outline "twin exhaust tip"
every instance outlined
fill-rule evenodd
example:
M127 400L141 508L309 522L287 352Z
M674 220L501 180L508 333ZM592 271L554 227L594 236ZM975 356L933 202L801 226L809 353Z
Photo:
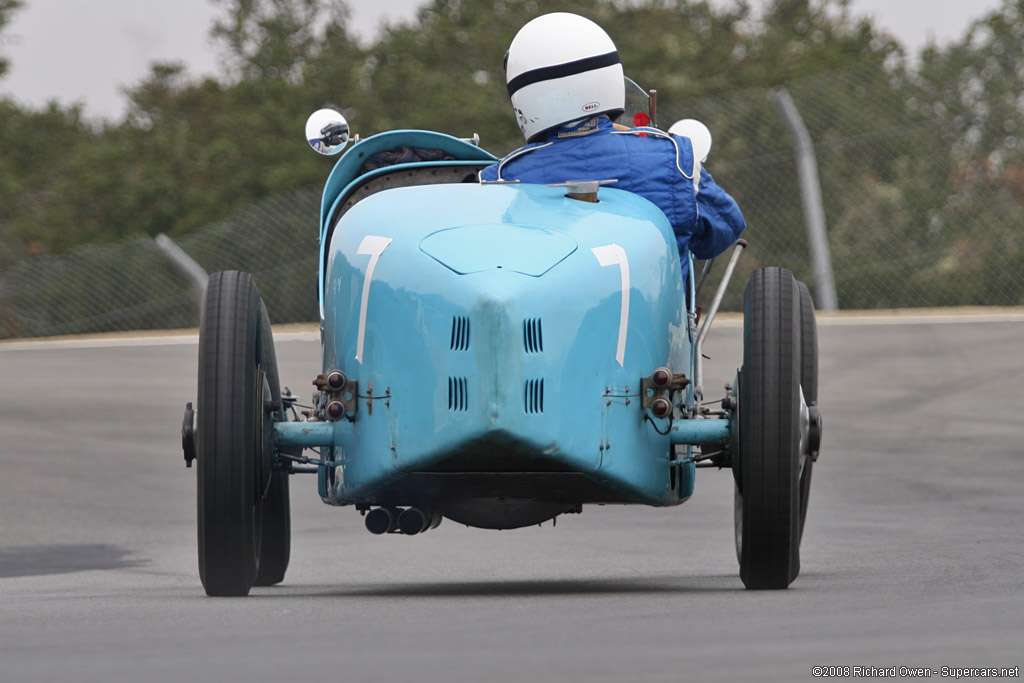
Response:
M414 535L437 527L441 521L441 515L436 512L422 510L418 508L409 508L405 509L397 508L379 507L369 511L365 517L365 523L367 530L376 535L388 533L401 533L407 535Z

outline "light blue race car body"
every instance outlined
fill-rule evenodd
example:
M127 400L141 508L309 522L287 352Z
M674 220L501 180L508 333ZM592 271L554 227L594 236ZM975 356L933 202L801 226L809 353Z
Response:
M397 131L362 140L342 157L327 182L322 202L320 287L324 373L340 369L355 386L355 410L330 426L331 444L319 474L320 496L331 505L418 505L472 525L504 528L536 523L593 502L675 505L693 494L694 463L674 456L673 441L687 441L677 425L674 439L667 419L652 418L641 391L641 381L663 366L679 376L692 377L693 318L688 313L672 227L657 206L634 194L602 186L594 203L567 197L566 188L524 184L479 184L475 172L494 157L456 138L422 131ZM400 144L442 150L455 159L393 165L360 174L366 158ZM717 419L704 425L710 436L694 431L694 442L722 439L730 427Z
M819 454L823 420L817 405L817 332L810 292L787 269L755 269L744 293L743 363L721 399L704 401L701 349L745 242L738 240L699 329L692 262L685 283L671 225L658 207L638 195L601 184L607 178L574 179L560 186L479 181L479 172L496 158L464 140L425 131L393 131L359 141L339 159L325 185L320 213L319 292L322 364L312 404L304 406L280 383L269 314L251 274L229 270L211 275L201 313L197 403L186 403L181 441L187 467L197 462L197 518L199 575L208 595L235 596L283 581L290 557L290 477L314 473L322 501L359 510L370 533L414 536L436 527L444 517L476 528L509 529L543 523L591 504L679 505L693 495L697 467L732 468L739 577L749 589L785 589L797 576L813 465ZM341 151L349 128L334 110L319 110L307 122L307 141L320 152Z

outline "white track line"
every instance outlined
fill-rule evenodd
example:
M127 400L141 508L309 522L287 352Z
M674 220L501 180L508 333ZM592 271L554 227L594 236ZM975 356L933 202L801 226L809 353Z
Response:
M859 312L817 313L817 327L885 325L889 326L931 324L996 323L1024 323L1024 309L1002 309L997 312L988 313L978 312L973 309L965 313L957 313L945 308L944 312L886 311L877 312L867 311ZM716 315L714 327L742 327L742 316L736 312Z
M986 323L1024 323L1024 308L995 308L973 307L961 309L917 309L828 313L818 313L817 323L819 327L883 325L896 326L900 325ZM0 351L79 349L158 346L197 345L199 332L191 330L147 333L114 333L103 335L24 340L0 341ZM318 326L312 325L287 325L274 333L275 342L320 342ZM742 326L742 315L735 313L720 313L715 320L714 327L733 328Z
M109 335L74 337L64 337L50 340L42 338L22 341L0 341L0 352L24 350L89 349L105 348L194 345L198 345L198 332L194 330L178 332L174 331L159 333L113 333ZM320 342L318 327L310 325L308 330L304 329L299 330L293 329L274 333L275 343L298 341Z

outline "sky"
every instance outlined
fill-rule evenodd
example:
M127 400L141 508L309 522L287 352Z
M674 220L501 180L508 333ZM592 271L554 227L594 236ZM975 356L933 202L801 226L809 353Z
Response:
M36 109L55 99L63 104L82 103L90 118L120 119L127 103L122 91L146 79L152 61L182 60L192 76L219 73L218 54L207 35L218 10L210 0L24 0L24 6L14 14L1 39L0 50L12 63L9 72L0 79L0 95ZM1000 0L851 0L854 15L870 15L914 53L930 39L943 43L959 38L971 21L1000 6ZM385 21L412 20L417 7L429 0L349 0L352 31L370 41ZM754 0L755 7L766 0Z

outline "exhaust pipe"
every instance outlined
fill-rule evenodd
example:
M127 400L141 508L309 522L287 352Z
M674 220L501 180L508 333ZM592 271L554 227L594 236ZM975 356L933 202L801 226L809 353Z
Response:
M398 517L398 528L401 533L408 535L414 535L439 526L442 518L438 512L426 511L416 508L408 508L400 513Z
M365 517L365 525L368 531L376 535L379 535L393 532L397 529L400 517L400 511L394 508L388 508L380 507L369 511Z

